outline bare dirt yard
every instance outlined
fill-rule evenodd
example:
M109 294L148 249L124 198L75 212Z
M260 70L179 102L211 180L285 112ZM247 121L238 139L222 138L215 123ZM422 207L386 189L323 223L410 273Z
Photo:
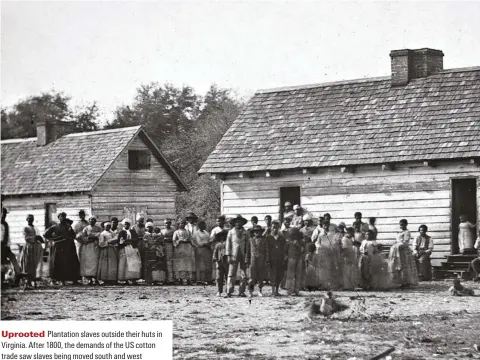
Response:
M472 282L464 283L476 291L476 297L451 297L447 290L451 282L423 282L415 289L380 292L338 292L333 295L350 309L334 315L330 319L319 316L310 321L306 317L305 304L322 296L324 292L305 292L299 297L288 297L272 298L267 287L263 298L216 298L214 286L121 286L41 288L37 290L6 290L2 292L1 320L157 320L172 319L174 324L174 359L368 359L392 347L391 359L480 359L480 352L474 349L474 344L480 345L480 287Z

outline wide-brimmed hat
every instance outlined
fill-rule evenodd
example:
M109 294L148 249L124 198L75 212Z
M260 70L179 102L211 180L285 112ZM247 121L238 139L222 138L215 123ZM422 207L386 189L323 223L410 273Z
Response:
M252 228L252 232L255 233L260 232L258 233L263 233L264 230L263 229L260 225L256 225Z
M232 222L234 225L237 221L241 221L242 222L242 226L246 224L248 221L248 220L244 218L240 215L235 216L237 217L232 218Z
M198 216L196 215L194 214L196 213L190 212L186 215L185 219L188 219L186 220L191 219L198 220Z

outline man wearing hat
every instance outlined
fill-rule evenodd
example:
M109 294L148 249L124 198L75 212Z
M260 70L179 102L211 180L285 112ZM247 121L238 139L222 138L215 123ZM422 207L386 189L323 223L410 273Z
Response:
M50 270L49 274L52 281L61 281L64 286L66 281L73 281L76 285L80 277L80 266L74 242L76 235L73 229L69 223L65 212L58 213L59 224L55 224L51 226L45 231L44 236L50 243L50 256L49 260Z
M248 259L246 257L249 245L248 232L243 226L247 223L247 220L240 215L237 215L233 220L234 228L229 231L227 237L225 255L228 256L229 264L227 291L227 297L231 297L233 295L235 282L238 268L240 269L240 277L241 277L239 289L239 296L246 297L245 291L246 287L246 272Z
M163 235L164 239L165 255L166 267L167 279L167 283L173 284L175 280L174 278L173 263L174 252L173 241L173 235L175 230L172 227L172 220L167 218L164 221L165 228L161 230L161 234Z
M303 209L298 205L294 205L293 210L294 210L294 214L292 218L291 226L300 229L302 226L303 228Z

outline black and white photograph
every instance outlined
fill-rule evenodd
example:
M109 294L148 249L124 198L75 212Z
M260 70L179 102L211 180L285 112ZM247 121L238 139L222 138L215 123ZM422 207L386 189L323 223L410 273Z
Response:
M120 320L124 331L132 321L173 321L173 359L318 359L325 360L480 359L480 2L391 1L1 1L1 323L29 320L70 322L73 330L77 321Z

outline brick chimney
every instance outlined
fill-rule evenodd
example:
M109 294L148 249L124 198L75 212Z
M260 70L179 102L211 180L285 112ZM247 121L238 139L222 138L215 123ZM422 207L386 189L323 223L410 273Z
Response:
M38 120L36 125L37 133L37 146L44 146L50 143L55 141L59 138L69 133L73 132L74 127L74 123L70 122L58 121L54 121Z
M392 81L392 86L404 86L411 80L420 78L424 78L428 76L443 71L443 57L444 55L442 51L428 48L424 48L422 49L409 50L411 49L395 50L391 51L390 55L391 59L391 69L392 73L391 77Z

